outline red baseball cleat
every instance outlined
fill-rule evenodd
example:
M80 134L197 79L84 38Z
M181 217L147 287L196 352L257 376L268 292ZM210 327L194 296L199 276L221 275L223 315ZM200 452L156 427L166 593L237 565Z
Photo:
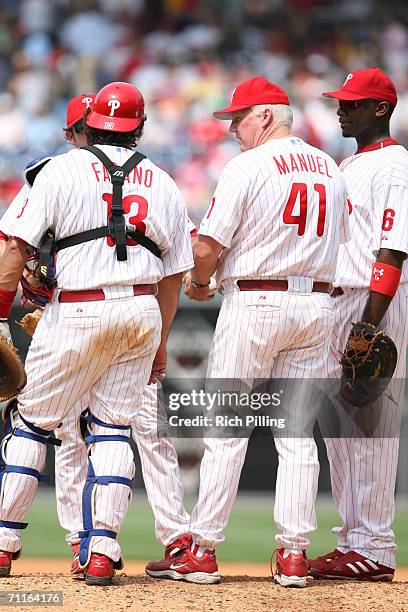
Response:
M318 570L323 567L324 568L326 563L334 560L339 558L345 554L345 553L340 552L337 548L332 551L324 555L318 557L314 559L309 559L307 560L309 571L313 568Z
M305 551L299 551L299 553L290 553L286 556L284 556L284 548L276 549L276 569L273 575L273 580L283 587L300 587L302 588L307 586L307 579L308 571L307 560ZM272 559L271 561L271 570L272 568Z
M70 572L72 578L78 580L82 580L85 578L84 573L84 568L79 567L79 556L80 544L76 543L71 545L73 556L71 563L71 567Z
M86 585L109 586L112 582L112 578L115 574L114 563L110 558L105 555L96 553L91 553L90 561L84 572Z
M343 579L373 581L392 581L394 576L395 570L368 559L354 551L351 551L321 566L312 566L309 570L310 575L316 578L336 579L340 580Z
M199 546L194 546L194 553L187 547L176 553L160 561L153 562L149 562L146 566L145 570L148 575L155 578L165 578L175 580L181 580L193 583L202 584L214 584L220 582L220 576L214 551L205 550L201 557L195 556Z
M14 553L13 552L5 551L0 551L0 577L7 577L10 575L11 567L12 562Z

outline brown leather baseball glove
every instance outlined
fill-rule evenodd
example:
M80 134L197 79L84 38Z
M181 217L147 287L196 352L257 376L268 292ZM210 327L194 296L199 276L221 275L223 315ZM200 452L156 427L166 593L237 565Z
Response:
M353 324L344 352L341 356L342 373L341 384L341 396L351 405L361 407L365 406L376 400L386 389L394 373L398 356L397 349L394 342L385 332L381 331L373 325L363 322Z
M33 336L42 313L42 309L38 308L32 312L30 312L23 316L18 323L18 324L28 335Z
M0 336L0 401L4 401L15 397L26 384L26 374L21 360L11 341L7 340Z

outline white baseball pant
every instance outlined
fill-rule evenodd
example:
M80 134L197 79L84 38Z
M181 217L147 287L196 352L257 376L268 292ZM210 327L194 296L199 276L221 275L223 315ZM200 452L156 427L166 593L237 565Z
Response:
M26 359L27 385L17 399L21 416L36 427L51 431L56 428L85 393L89 393L91 413L98 419L116 426L129 426L135 418L149 377L154 356L160 341L161 315L157 300L151 295L133 297L133 288L115 286L113 290L105 289L106 300L97 302L63 303L55 301L47 306L40 320ZM95 485L91 509L94 528L119 532L131 498L129 486L117 483ZM134 470L133 455L129 444L122 441L106 441L92 443L88 450L96 475L131 480ZM32 501L37 488L37 479L25 474L7 473L3 476L0 520L21 522ZM35 440L12 436L7 440L6 454L7 464L25 466L42 471L45 459L45 445ZM107 555L114 561L119 561L121 555L119 543L111 537L97 536L91 538L89 550ZM21 548L20 530L0 527L0 549L15 552ZM106 435L106 428L94 424L93 435ZM32 431L19 419L18 425L22 431ZM123 430L122 437L130 434Z
M241 379L249 380L298 379L299 383L292 385L292 396L283 400L288 421L303 422L306 430L312 426L316 416L313 405L305 414L306 399L303 394L309 383L327 375L327 359L334 318L331 299L328 294L311 292L311 279L297 277L298 292L267 292L261 291L241 292L233 285L226 290L218 319L209 360L207 379ZM279 546L304 550L309 542L305 534L316 529L315 502L318 482L319 466L316 445L312 435L305 436L275 437L275 444L279 459L276 486L274 517L279 533L275 536ZM191 531L197 544L212 548L224 541L223 531L228 522L236 494L249 438L206 438L204 440L205 450L201 465L199 499L192 513Z
M170 437L158 436L158 429L162 432L168 427L166 415L162 402L162 397L156 385L148 385L143 394L142 404L131 424L133 437L138 449L146 491L155 519L155 531L158 541L165 546L175 540L178 536L188 532L190 518L184 506L183 499L184 494L176 451ZM86 446L80 434L78 425L81 412L88 407L89 401L87 396L72 409L55 433L62 442L61 446L55 448L55 479L58 517L62 527L68 531L66 539L70 545L78 542L78 532L82 530L82 493L87 473L87 453Z
M380 425L373 437L330 437L325 439L330 467L332 491L336 506L343 523L341 527L336 527L332 530L337 536L339 549L343 552L353 550L371 560L392 568L396 566L396 543L392 526L395 508L395 485L398 457L400 424L405 382L406 364L406 353L408 342L408 286L402 285L393 299L380 326L395 342L398 352L398 361L393 380L385 395L376 402L375 409L380 416ZM339 353L344 350L352 322L360 321L368 295L368 289L346 289L343 294L335 299L335 323L329 358L329 378L340 378ZM345 419L344 411L339 409L339 419Z

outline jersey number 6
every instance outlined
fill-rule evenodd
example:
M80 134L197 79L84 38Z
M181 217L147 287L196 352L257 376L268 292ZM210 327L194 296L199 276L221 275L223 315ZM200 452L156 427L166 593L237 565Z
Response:
M305 232L307 218L308 202L307 184L303 183L293 183L290 194L283 213L283 222L288 225L298 225L298 236L303 236ZM314 191L317 192L319 199L319 210L317 228L316 232L318 237L323 236L325 223L326 211L326 187L322 184L313 184ZM299 214L293 214L293 211L299 199Z
M122 205L126 221L126 225L130 225L134 226L136 230L145 235L146 227L145 222L143 222L147 215L148 209L148 203L146 199L137 195L131 195L129 196L125 196L122 200ZM104 193L102 198L107 204L107 219L111 215L112 203L112 194ZM127 238L125 243L129 246L136 246L138 243L135 239ZM115 244L112 238L108 236L107 239L108 245L113 247Z

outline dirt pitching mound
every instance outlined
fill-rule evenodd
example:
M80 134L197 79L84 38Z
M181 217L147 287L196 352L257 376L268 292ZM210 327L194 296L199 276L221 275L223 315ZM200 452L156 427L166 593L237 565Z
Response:
M377 583L326 581L311 580L306 589L284 589L272 582L268 567L259 564L223 563L219 567L223 577L221 584L208 586L152 579L144 575L144 562L127 562L125 570L118 573L111 587L89 587L82 581L75 581L66 575L69 562L59 559L23 559L13 562L13 576L1 579L1 591L63 591L63 609L75 612L88 610L92 612L132 610L147 612L219 611L226 612L241 611L250 612L263 610L269 612L284 610L290 612L303 612L310 610L317 612L377 612L385 610L395 612L408 611L408 568L400 569L393 583ZM45 609L40 605L35 609ZM55 606L56 611L62 607Z

